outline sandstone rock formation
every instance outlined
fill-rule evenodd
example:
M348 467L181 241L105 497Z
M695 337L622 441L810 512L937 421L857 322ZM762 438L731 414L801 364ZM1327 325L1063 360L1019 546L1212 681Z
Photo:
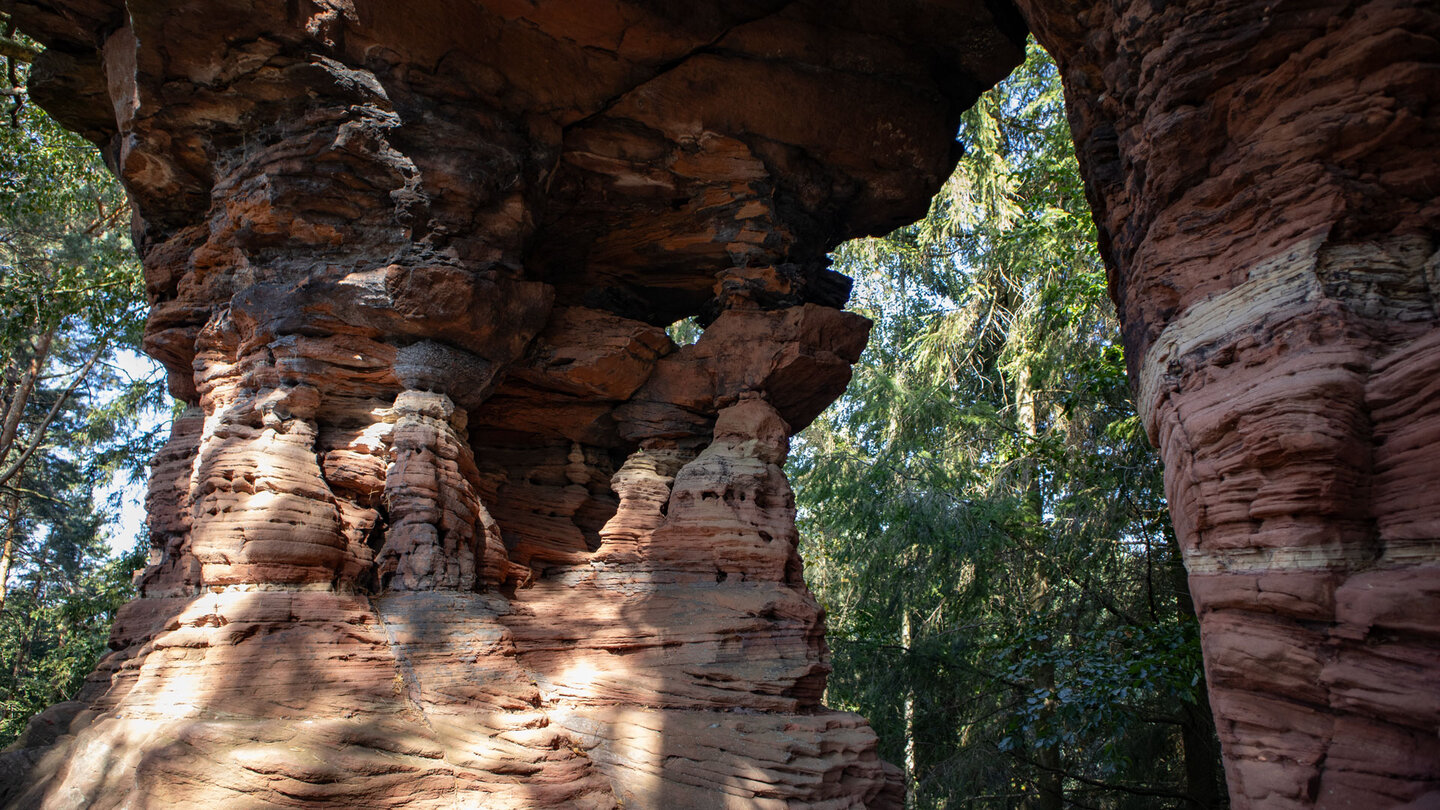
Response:
M259 806L886 807L899 791L862 719L819 706L826 669L821 618L800 577L791 501L780 469L789 437L843 388L867 325L842 311L847 283L824 268L829 245L915 217L951 165L957 112L1018 60L1023 24L1002 2L474 2L0 0L50 50L36 67L35 98L104 148L131 192L153 305L147 342L190 407L156 464L149 502L155 556L85 694L42 715L1 763L10 806ZM1164 453L1171 506L1187 557L1235 807L1436 807L1440 792L1440 304L1440 12L1427 0L1273 2L1019 0L1034 30L1059 61L1145 422ZM708 326L696 345L676 347L660 327L691 315Z
M846 808L898 806L902 787L863 719L820 705L827 667L821 612L802 582L791 494L781 469L790 437L844 389L869 325L843 310L849 283L826 268L825 251L847 235L881 232L918 215L953 165L958 113L1020 60L1024 27L1015 11L979 0L944 3L600 0L582 3L302 0L4 2L0 6L50 49L35 65L33 97L103 149L130 193L152 307L145 346L168 367L171 391L190 405L155 464L148 502L153 555L84 694L43 714L5 758L0 803L15 807L341 807ZM662 327L689 316L707 326L696 344L676 347Z
M1275 2L1021 0L1027 15L1062 67L1076 140L1122 315L1128 359L1142 415L1165 460L1167 492L1200 615L1211 695L1235 808L1440 806L1440 223L1440 7L1418 0Z

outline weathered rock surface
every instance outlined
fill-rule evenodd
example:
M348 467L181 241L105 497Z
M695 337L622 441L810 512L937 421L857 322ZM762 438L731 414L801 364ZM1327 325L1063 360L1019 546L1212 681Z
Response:
M849 282L828 270L825 252L841 239L914 219L953 165L958 113L1019 60L1024 27L1014 12L991 2L475 2L3 0L0 6L50 49L36 66L35 98L102 147L130 192L152 305L146 348L169 368L171 390L190 405L155 465L148 503L153 546L140 597L121 612L107 656L78 700L47 711L4 759L0 804L15 807L337 807L846 808L899 806L902 788L863 719L820 705L827 668L821 612L802 582L791 494L781 469L791 436L843 390L869 325L842 310ZM693 315L709 327L695 345L676 347L662 327Z
M999 2L530 3L0 0L49 50L36 66L35 98L104 148L130 191L152 300L147 344L190 406L156 464L150 496L153 560L85 694L44 714L0 764L11 807L113 806L880 807L898 804L900 787L861 719L819 706L826 668L821 617L800 576L790 495L780 468L789 438L843 388L867 325L842 311L848 285L824 266L830 244L916 217L951 165L957 113L1019 58L1020 21ZM1435 807L1440 801L1440 459L1440 11L1424 0L1275 2L1020 0L1033 28L1059 60L1145 421L1166 459L1168 492L1191 576L1235 807ZM695 314L709 327L696 345L675 347L660 327Z
M1233 807L1440 807L1440 457L1440 16L1435 3L1403 0L1283 3L1020 0L1040 37L1060 61L1079 151L1110 267L1143 419L1164 453L1168 495L1199 611L1213 706L1223 746Z

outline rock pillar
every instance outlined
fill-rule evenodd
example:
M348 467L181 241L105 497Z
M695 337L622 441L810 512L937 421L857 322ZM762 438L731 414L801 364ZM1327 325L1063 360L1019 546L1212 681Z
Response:
M157 462L149 496L152 560L116 626L112 648L78 700L49 710L4 759L3 806L770 808L898 806L898 773L879 761L865 720L821 706L827 666L820 609L802 582L791 494L781 469L790 437L843 390L869 325L842 310L849 284L826 268L825 252L841 239L913 220L952 167L958 113L1019 60L1023 28L1015 14L977 0L926 10L884 2L564 3L336 1L4 0L0 7L50 50L35 64L34 97L102 147L130 194L152 307L145 344L189 407ZM697 344L676 347L662 327L692 315L706 326Z
M1207 672L1235 808L1436 806L1440 799L1440 491L1440 60L1440 10L1424 2L1178 3L1022 0L1035 31L1060 62L1079 153L1110 269L1141 415L1165 459L1167 492L1200 617Z

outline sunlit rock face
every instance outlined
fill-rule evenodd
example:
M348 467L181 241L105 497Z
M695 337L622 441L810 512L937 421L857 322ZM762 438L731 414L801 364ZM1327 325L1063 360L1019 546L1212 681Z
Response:
M25 30L52 48L35 67L34 98L103 147L131 192L152 301L147 343L188 408L156 463L149 498L153 559L85 693L37 718L19 748L0 757L0 802L16 807L220 806L447 807L886 807L900 791L863 720L819 705L826 669L821 615L801 581L790 495L780 468L790 437L842 389L868 325L841 311L848 285L824 267L828 246L917 217L952 164L958 112L1018 60L1022 23L999 2L461 2L0 0ZM1440 800L1440 487L1440 12L1422 0L1275 2L1020 0L1033 28L1062 65L1081 159L1111 272L1142 416L1165 457L1169 496L1191 575L1235 807L1434 807ZM661 327L694 314L709 326L698 344L677 348Z
M1166 463L1167 491L1201 619L1205 659L1235 808L1440 807L1440 201L1440 9L1430 2L1106 2L1021 0L1040 37L1061 63L1081 160L1111 271L1141 414Z
M189 405L155 465L148 502L153 558L81 698L45 713L4 761L3 801L12 807L833 808L897 806L902 788L864 720L820 705L827 668L821 612L802 582L791 494L781 469L791 437L843 390L869 325L843 310L849 282L828 270L824 253L844 237L883 231L918 216L955 162L958 113L1020 60L1024 26L1015 13L988 2L462 2L5 0L0 6L51 49L35 66L34 98L102 146L130 193L152 306L145 346L168 367L171 391ZM708 326L697 344L676 347L662 327L692 315Z

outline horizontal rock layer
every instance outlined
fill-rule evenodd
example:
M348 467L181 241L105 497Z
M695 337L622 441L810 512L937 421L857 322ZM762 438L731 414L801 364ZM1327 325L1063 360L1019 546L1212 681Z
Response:
M958 112L1019 58L1020 20L1000 3L704 3L470 4L236 0L214 3L2 0L0 7L50 48L35 65L34 98L103 147L133 198L153 308L146 346L169 367L172 391L191 405L156 464L150 495L153 562L85 694L44 714L2 763L13 806L119 806L143 796L189 803L429 806L893 806L900 794L861 720L820 708L825 669L820 613L802 585L783 461L786 441L843 388L866 326L841 311L848 285L824 266L827 247L916 217L952 163ZM1437 596L1440 586L1436 387L1440 16L1422 0L1166 3L1021 0L1030 24L1059 61L1145 424L1166 458L1168 494L1190 570L1234 804L1240 807L1428 806L1440 799ZM659 327L692 315L708 328L695 346L676 347Z

